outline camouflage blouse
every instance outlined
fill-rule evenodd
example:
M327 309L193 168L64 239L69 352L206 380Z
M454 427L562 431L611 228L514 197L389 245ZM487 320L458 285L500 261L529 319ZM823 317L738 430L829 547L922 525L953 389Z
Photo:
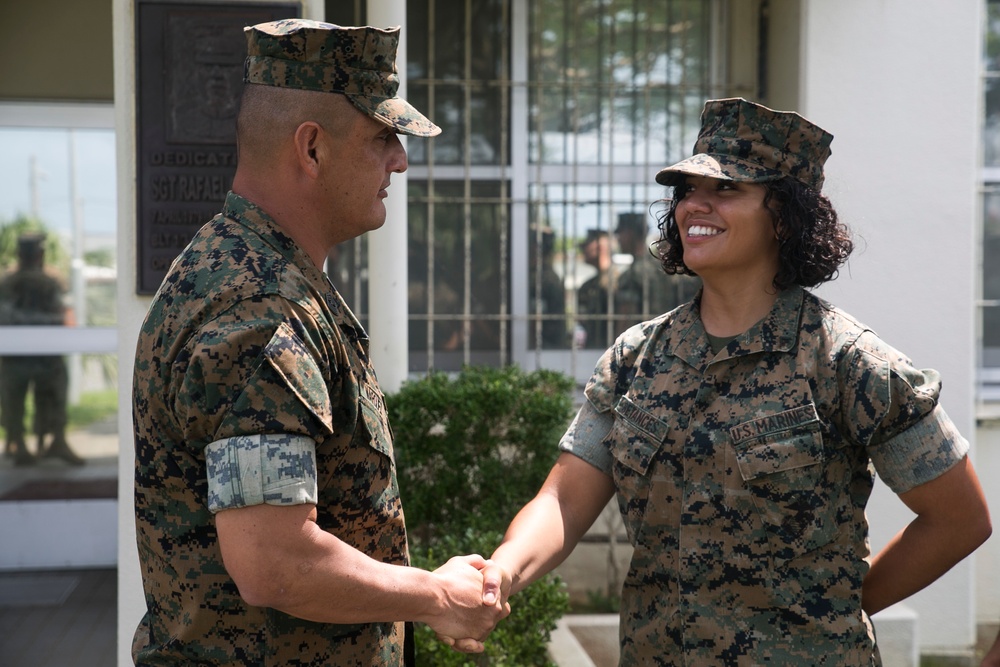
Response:
M590 399L560 445L613 476L619 507L635 553L622 592L621 665L808 665L867 666L880 664L871 624L861 607L861 586L870 552L865 511L876 472L897 494L938 477L967 453L968 445L938 403L940 381L935 370L921 371L855 319L798 287L781 293L769 316L714 355L700 320L697 300L625 332L600 360L584 394ZM588 435L599 420L609 421L600 439Z
M307 622L272 609L247 606L223 566L214 523L215 511L261 504L317 504L319 526L377 560L406 565L407 544L384 401L368 356L368 337L330 282L263 211L230 192L223 213L201 229L172 266L151 305L138 340L134 373L133 406L136 451L135 494L137 538L147 610L134 637L133 652L137 665L402 665L403 623L338 625Z

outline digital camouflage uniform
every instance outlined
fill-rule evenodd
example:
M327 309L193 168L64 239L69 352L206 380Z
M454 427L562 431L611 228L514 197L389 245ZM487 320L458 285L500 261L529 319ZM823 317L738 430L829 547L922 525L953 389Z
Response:
M283 19L246 28L248 48L244 79L247 83L322 92L342 94L360 111L403 134L428 137L440 134L441 130L405 100L397 96L399 81L395 60L400 28L346 27L302 19Z
M368 337L329 280L262 210L230 192L223 213L204 227L172 266L152 304L139 337L134 374L135 478L136 524L147 611L135 635L133 654L138 665L184 664L303 665L402 665L403 623L379 623L348 626L307 622L272 609L247 606L223 566L213 516L219 510L261 504L317 504L317 525L378 561L408 564L406 538L384 401L369 359Z
M728 98L706 101L701 117L702 125L693 148L692 156L659 171L654 179L663 186L676 186L688 175L697 175L721 180L760 183L777 180L789 176L820 192L825 179L823 165L830 155L833 135L793 112L775 111L741 98Z
M631 328L603 355L585 391L591 415L614 417L607 438L587 444L580 415L560 445L613 476L620 510L635 553L621 595L621 667L695 665L834 665L841 667L880 665L871 624L861 608L861 592L870 554L864 509L873 486L873 469L898 494L939 476L965 455L969 447L937 402L941 383L935 371L917 371L903 356L849 316L797 286L780 294L771 314L714 356L699 316L700 298L666 315Z
M134 638L133 652L137 665L402 666L405 623L334 624L309 622L274 610L246 605L222 563L213 514L222 510L263 504L316 504L318 526L377 561L407 566L408 550L384 399L370 362L368 336L326 276L262 209L231 192L220 215L202 228L172 266L153 301L139 337L134 374L133 404L136 454L135 494L137 537L147 609ZM395 63L399 28L345 27L303 19L285 19L245 28L247 52L244 81L250 84L342 94L359 110L400 133L431 137L441 130L396 94L399 84Z

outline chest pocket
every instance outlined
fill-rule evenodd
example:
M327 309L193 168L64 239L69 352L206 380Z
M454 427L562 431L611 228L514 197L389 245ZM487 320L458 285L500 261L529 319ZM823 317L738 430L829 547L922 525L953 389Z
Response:
M609 439L614 460L613 473L619 506L630 540L635 544L646 513L650 483L648 471L670 432L670 426L647 410L633 402L628 396L623 396L614 410L614 424Z
M393 458L392 437L383 394L377 386L370 383L366 383L361 386L359 400L360 421L368 436L369 446L389 457Z
M407 563L405 530L393 457L393 448L384 405L377 384L363 384L359 387L357 425L352 440L331 474L327 504L321 517L328 524L320 524L351 546L379 561L403 564Z
M822 437L820 421L812 404L738 425L730 430L740 474L767 532L776 565L780 565L798 556L828 544L837 534L839 500L846 490L834 488L826 481L827 453Z

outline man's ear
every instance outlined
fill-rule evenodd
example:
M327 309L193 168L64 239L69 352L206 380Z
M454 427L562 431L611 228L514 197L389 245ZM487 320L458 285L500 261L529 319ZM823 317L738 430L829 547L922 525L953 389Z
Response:
M293 142L296 158L299 166L310 178L316 178L319 173L319 145L323 130L315 121L307 121L297 127L293 136Z

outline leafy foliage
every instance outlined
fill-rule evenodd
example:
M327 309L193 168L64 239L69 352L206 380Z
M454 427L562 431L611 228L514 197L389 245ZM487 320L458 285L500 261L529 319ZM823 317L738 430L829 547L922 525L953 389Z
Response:
M511 614L501 622L486 641L484 653L478 654L463 654L455 651L437 639L433 631L427 626L418 624L415 629L416 664L438 667L553 667L547 655L547 645L558 620L569 608L568 597L563 582L555 575L547 575L526 588L511 599ZM473 527L461 533L445 535L431 547L418 548L412 551L413 564L424 569L434 570L456 554L477 553L487 555L501 542L502 534L498 532L479 532Z
M396 462L407 521L421 540L437 535L460 534L470 525L502 533L517 511L536 494L557 456L557 443L572 418L571 378L553 371L542 370L526 373L513 366L501 369L469 367L452 379L442 373L432 374L419 381L404 384L399 393L386 397L394 435Z
M453 378L439 373L404 385L398 393L385 397L394 434L394 448L400 487L411 543L413 565L433 570L455 555L475 553L488 557L501 541L509 521L536 494L558 454L557 443L572 417L572 379L547 369L526 373L515 367L500 368L468 367ZM484 654L464 655L438 641L428 626L416 627L417 664L439 667L522 667L551 665L546 650L552 629L568 608L568 596L562 581L551 573L517 594L511 601L512 612L488 638Z

